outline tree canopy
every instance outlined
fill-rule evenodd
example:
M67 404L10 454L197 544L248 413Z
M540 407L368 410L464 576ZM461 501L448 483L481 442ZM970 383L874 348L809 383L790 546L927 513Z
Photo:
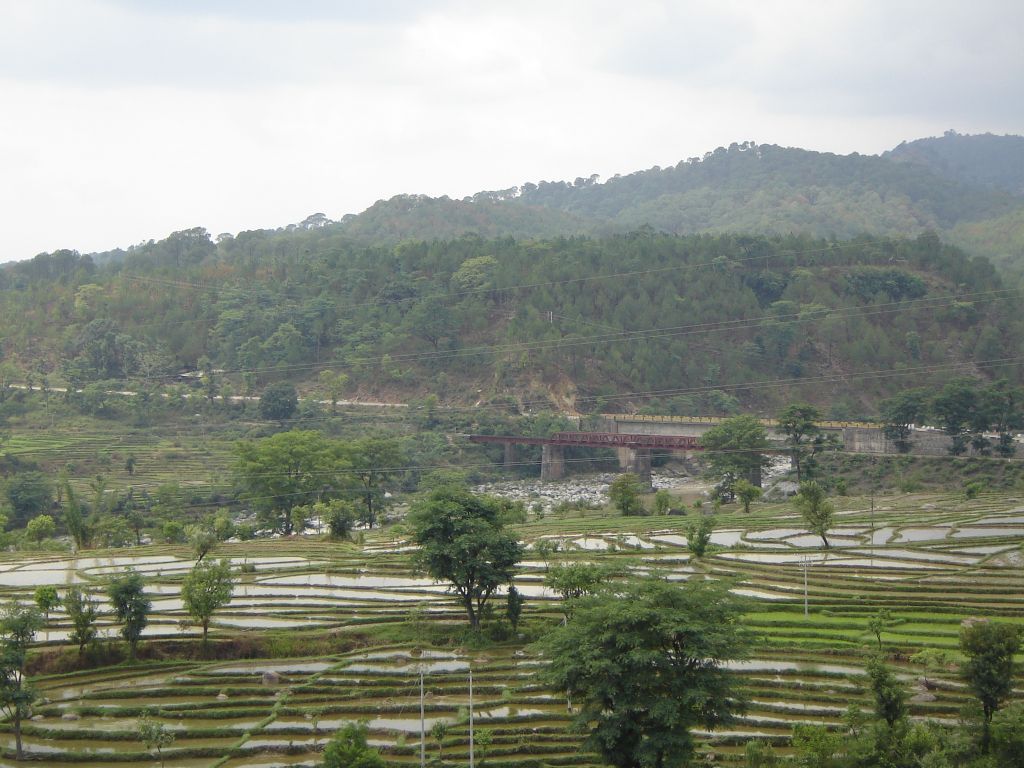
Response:
M465 609L471 626L479 626L481 612L488 601L502 585L511 583L515 565L522 559L523 549L514 535L503 528L506 502L492 497L474 494L462 488L441 487L415 503L409 513L414 539L421 549L414 555L418 566L436 580L448 582Z
M590 732L585 745L601 754L605 761L620 768L634 768L686 766L694 753L695 745L690 729L698 726L711 729L727 724L743 706L736 677L727 673L723 662L744 657L750 640L741 625L739 604L721 584L699 581L678 584L650 578L616 585L615 591L579 599L571 619L540 643L549 664L542 674L548 683L568 693L580 708L576 723Z

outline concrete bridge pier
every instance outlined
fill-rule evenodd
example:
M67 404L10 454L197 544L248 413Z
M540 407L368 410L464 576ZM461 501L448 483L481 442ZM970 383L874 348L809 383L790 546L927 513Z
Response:
M618 461L619 468L622 472L626 472L630 471L633 451L628 448L615 448Z
M512 442L505 442L504 447L503 468L507 471L513 469L515 462L515 444Z
M638 476L646 489L653 488L651 458L651 449L647 448L636 448L634 449L628 449L630 454L630 458L628 471Z
M542 449L541 472L541 480L546 481L559 480L564 476L565 470L564 446L549 444L543 444Z

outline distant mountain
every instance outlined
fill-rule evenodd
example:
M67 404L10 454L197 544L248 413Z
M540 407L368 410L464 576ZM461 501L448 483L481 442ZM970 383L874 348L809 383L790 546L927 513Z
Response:
M925 167L937 174L953 181L1001 190L1024 198L1024 137L1010 135L1000 136L991 134L973 135L963 135L948 130L942 137L931 137L903 143L891 151L884 153L882 157Z
M728 146L664 169L657 167L600 182L595 175L568 181L531 183L507 189L481 192L462 200L405 195L378 202L359 215L345 217L338 226L354 239L384 244L409 239L448 239L472 232L484 237L507 236L532 238L582 234L607 235L648 227L671 234L744 232L754 234L802 234L821 237L914 236L930 229L972 252L985 255L1011 272L1024 274L1024 137L951 135L905 143L882 156L840 155L745 142Z

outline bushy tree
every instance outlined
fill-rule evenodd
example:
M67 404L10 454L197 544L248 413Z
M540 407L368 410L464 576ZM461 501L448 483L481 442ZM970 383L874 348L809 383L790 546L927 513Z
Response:
M606 566L587 562L573 562L554 566L546 573L544 582L546 587L557 593L561 597L565 614L571 616L575 601L585 596L594 594L613 574L613 570Z
M72 627L69 637L70 641L78 645L80 658L84 653L85 647L94 641L97 635L97 628L98 610L96 602L86 592L75 586L71 586L66 592L63 600L64 608Z
M885 722L891 731L897 723L905 719L907 715L907 703L908 695L905 688L879 658L874 658L869 661L866 669L875 702L875 711L877 716Z
M44 620L48 621L50 611L59 606L61 602L57 591L55 587L51 585L42 585L37 587L33 595L35 604L44 615Z
M128 571L124 574L112 579L107 588L107 593L112 605L117 620L121 625L121 635L129 643L129 659L134 661L138 643L147 624L152 605L151 599L144 592L144 580L140 573Z
M367 741L368 729L364 723L348 723L339 730L327 744L324 753L323 768L384 768L385 764L376 749L369 746Z
M703 557L710 543L714 527L714 520L711 516L702 516L688 525L686 531L687 547L694 556L698 558Z
M733 485L733 491L743 506L744 512L749 514L751 504L762 497L763 492L761 488L756 486L744 479L739 479Z
M30 519L26 527L26 535L32 541L38 543L53 537L56 532L56 525L52 517L47 514L42 514Z
M827 538L828 531L832 525L834 514L834 507L828 499L827 494L822 486L815 481L802 482L799 491L795 498L795 506L802 516L810 532L821 537L825 548L829 549L830 545Z
M209 624L214 612L225 605L230 601L234 586L230 560L223 559L218 563L198 562L185 578L182 585L181 594L185 610L195 622L201 625L203 632L202 640L204 647L207 642Z
M699 439L712 474L719 478L726 477L752 479L759 477L762 469L768 464L769 460L765 453L769 448L766 429L754 416L743 415L730 418L710 429Z
M447 581L464 606L471 626L479 626L480 614L489 599L501 585L511 583L515 566L522 558L522 547L513 535L502 528L503 503L500 499L474 494L464 489L441 487L415 503L410 512L414 540L421 548L414 556L417 566L438 581Z
M980 621L961 628L960 637L960 650L968 658L961 666L961 673L981 705L983 717L983 728L981 744L982 752L987 754L989 750L991 723L994 715L1012 692L1015 667L1014 656L1020 649L1022 632L1020 627L1011 624L986 621Z
M23 755L21 724L24 719L31 716L33 703L36 697L35 690L28 684L25 671L27 650L43 622L43 617L36 608L22 606L13 601L4 607L0 620L0 710L12 724L15 737L16 759L20 761Z
M821 413L816 407L805 403L794 403L783 409L777 416L780 431L784 434L797 475L797 483L801 482L803 478L802 470L805 460L811 455L815 438L822 433L817 423L821 420Z
M344 446L319 432L308 430L290 430L256 441L244 441L237 444L235 449L238 460L235 470L248 499L253 503L264 522L287 534L292 532L290 511L294 506L309 505L341 495L350 483L344 471L350 466L344 454Z
M641 480L635 473L625 473L617 477L609 486L609 497L614 507L624 516L632 516L641 515L645 512L641 497L645 489Z
M710 730L730 722L742 705L737 676L727 673L724 662L745 656L750 641L741 624L741 609L736 599L719 583L696 581L679 584L653 579L643 579L618 585L614 591L580 599L568 624L554 630L541 644L549 664L541 674L547 683L570 694L581 705L576 725L589 731L586 747L601 754L607 763L624 768L653 765L668 768L687 765L696 750L690 729L699 726Z
M259 399L259 416L268 421L277 421L282 423L293 417L298 407L298 399L296 389L291 383L281 382L267 386Z
M163 750L175 742L175 734L162 723L156 720L147 712L138 718L136 729L139 739L145 746L147 750L156 750L161 768L164 764Z

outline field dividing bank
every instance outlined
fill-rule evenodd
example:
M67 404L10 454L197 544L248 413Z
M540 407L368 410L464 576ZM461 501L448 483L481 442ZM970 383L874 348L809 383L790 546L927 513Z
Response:
M752 704L739 722L701 738L718 765L737 761L748 739L769 738L784 749L795 722L838 724L851 701L869 711L869 694L861 676L867 656L880 644L868 624L882 607L892 616L880 635L881 647L910 689L912 716L953 722L970 696L953 670L927 671L908 658L924 647L955 649L961 621L983 616L1024 623L1023 510L1017 499L968 501L932 495L878 498L873 514L867 499L840 499L829 551L813 540L788 505L756 505L749 516L728 509L718 516L712 546L703 558L693 558L686 547L686 528L694 517L547 516L518 527L529 550L515 583L527 599L522 637L468 646L455 641L465 618L446 589L412 570L406 541L389 531L368 533L364 547L299 537L222 545L213 556L229 557L239 573L234 598L212 621L212 646L246 648L249 658L203 658L195 653L197 629L182 629L181 579L193 563L184 548L156 546L71 555L0 557L0 589L5 597L28 601L36 584L79 585L101 600L108 577L131 566L146 575L155 610L139 663L34 676L42 699L24 729L26 750L47 765L154 766L135 734L137 718L146 712L175 732L176 741L166 752L168 765L228 768L315 765L326 740L344 722L364 719L389 762L414 765L419 759L419 674L424 673L426 727L443 720L450 726L442 747L446 764L468 760L468 670L473 668L475 729L488 731L487 765L513 767L532 759L548 765L597 765L597 758L579 753L582 736L572 731L566 699L535 681L539 661L527 642L561 618L560 602L543 585L545 571L557 563L583 559L676 581L703 577L729 580L731 589L747 601L745 623L759 637L751 658L731 664ZM41 654L56 654L71 627L59 609L39 637ZM14 737L4 724L0 742L9 749ZM427 758L436 757L439 746L428 734ZM171 648L187 649L186 658L175 658ZM113 636L117 628L106 621L103 634Z

